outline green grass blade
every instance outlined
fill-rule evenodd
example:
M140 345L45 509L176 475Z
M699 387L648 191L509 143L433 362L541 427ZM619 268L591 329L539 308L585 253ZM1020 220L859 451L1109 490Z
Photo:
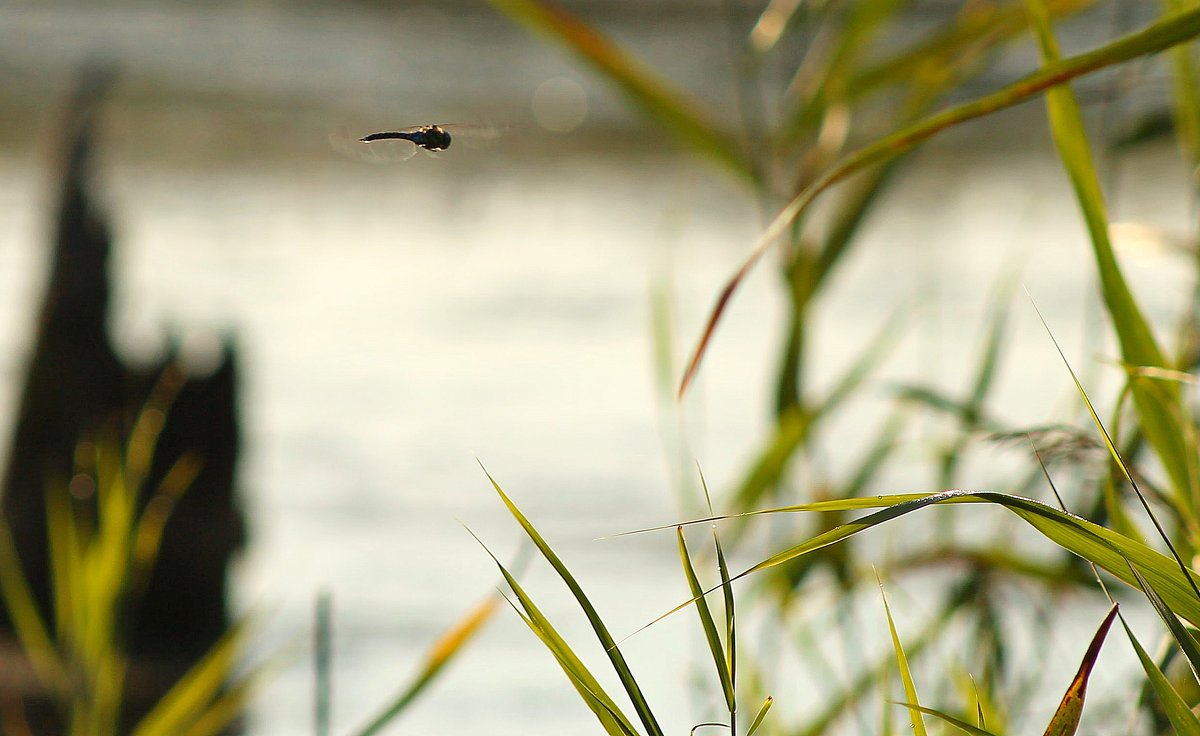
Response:
M757 183L758 177L753 168L727 135L704 117L684 95L669 82L655 74L650 68L633 58L597 31L563 9L543 0L488 0L492 6L531 31L549 38L566 46L594 70L613 83L631 100L635 107L653 119L691 148L713 158L749 182Z
M24 573L6 519L0 518L0 594L7 609L13 628L41 683L51 692L65 692L69 682L66 671L35 602Z
M1054 336L1050 334L1051 339L1066 367L1093 421L1104 440L1106 446L1114 462L1121 470L1137 496L1152 523L1181 570L1186 570L1187 566L1161 523L1153 511L1096 411L1087 394ZM1035 308L1048 334L1050 330L1035 303ZM1193 584L1192 589L1196 598L1200 600L1200 588ZM1188 432L1182 431L1183 436L1190 436Z
M1178 618L1161 597L1135 568L1130 568L1137 581L1138 585L1151 603L1160 617L1183 652L1191 668L1194 678L1200 679L1200 648L1195 639L1183 626Z
M661 728L657 722L642 691L616 643L596 610L564 563L560 560L537 530L505 493L495 480L488 474L488 479L510 512L569 589L582 609L610 660L643 725L651 736L664 736Z
M1115 603L1094 636L1078 670L1045 732L1043 736L1070 736L1076 732L1081 718L1088 680L1107 634L1119 610Z
M251 619L243 619L232 626L213 646L163 697L148 714L141 719L132 732L132 736L176 736L194 725L210 705L217 700L222 689L229 680L236 665L236 660L251 627Z
M427 653L424 661L409 684L388 703L375 718L355 733L359 736L371 736L379 732L399 715L420 695L457 653L461 651L492 617L498 608L499 597L491 596L480 603L437 640Z
M979 727L973 725L940 711L930 708L911 703L900 703L911 710L928 715L932 716L960 730L973 736L996 736L996 734Z
M1111 243L1105 202L1089 147L1087 135L1075 96L1067 85L1050 88L1045 96L1052 135L1064 166L1069 175L1089 233L1100 277L1102 294L1120 343L1124 361L1135 366L1167 367L1164 356L1124 278ZM1194 450L1184 443L1173 406L1179 405L1180 393L1173 384L1155 390L1142 379L1131 378L1134 402L1147 439L1162 461L1177 494L1187 500L1194 512L1200 495ZM1060 55L1047 12L1041 0L1026 0L1046 65L1060 63Z
M872 143L845 157L796 195L766 227L743 262L720 292L686 368L678 392L680 396L685 394L697 372L717 325L737 288L766 252L821 193L863 169L892 159L945 130L1020 103L1057 85L1110 66L1159 52L1200 35L1200 8L1170 15L1147 27L1094 50L1044 65L1041 69L996 92L930 116ZM1148 361L1128 361L1142 365L1158 365Z
M1189 569L1187 580L1174 559L1155 550L1137 540L1126 537L1102 526L1034 500L998 492L957 490L928 494L902 494L853 499L839 499L777 508L739 516L810 511L844 511L867 508L882 508L876 512L846 523L778 553L734 576L734 581L841 541L886 522L934 505L947 504L994 504L1017 515L1052 542L1101 567L1131 586L1137 587L1137 580L1129 569L1132 564L1145 577L1173 611L1194 625L1200 625L1200 602L1191 588L1200 577ZM660 619L690 605L689 601L674 609Z
M915 706L919 706L919 701L906 654L896 628L883 586L880 580L879 586L892 641L896 660L907 701ZM921 712L910 708L909 712L914 735L919 736L927 736L927 732Z
M475 537L497 566L509 587L517 597L521 608L513 607L524 622L550 652L588 707L596 716L610 736L637 736L636 729L571 648L520 585L512 574L479 539Z
M1200 76L1192 45L1181 45L1171 50L1172 84L1172 108L1177 141L1187 161L1193 166L1200 165ZM1195 0L1164 0L1162 4L1169 12L1176 13L1186 9L1200 7L1200 3Z
M753 720L747 732L746 736L753 736L764 720L773 703L773 697L768 696Z
M1180 736L1200 736L1200 721L1163 673L1140 644L1122 616L1121 622L1152 687L1162 706L1164 711L1176 734Z
M696 608L717 672L719 681L730 713L733 714L736 710L733 680L726 660L725 649L716 624L703 592L703 588L696 573L688 551L682 527L677 527L678 545L685 576L690 590L696 599Z

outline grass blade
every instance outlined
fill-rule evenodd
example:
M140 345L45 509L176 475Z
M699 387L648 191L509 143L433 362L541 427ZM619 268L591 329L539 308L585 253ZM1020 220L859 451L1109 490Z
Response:
M1086 652L1079 668L1043 736L1070 736L1076 732L1081 718L1088 680L1107 634L1118 611L1118 607L1115 603L1094 636Z
M1200 647L1193 636L1182 625L1178 618L1161 597L1135 568L1131 568L1139 586L1151 603L1160 617L1167 626L1176 642L1184 653L1194 677L1200 679Z
M1122 616L1121 622L1154 691L1161 703L1164 711L1176 734L1183 736L1200 736L1200 721L1163 673L1140 644Z
M488 0L492 6L531 31L550 38L566 46L592 68L613 83L631 99L636 108L659 122L666 129L693 149L715 159L750 183L757 183L757 174L740 151L732 144L731 139L700 114L678 89L652 72L649 67L637 61L597 31L563 9L543 0Z
M510 512L570 590L588 619L634 706L635 710L650 736L664 736L632 672L600 616L576 580L531 523L505 493L495 480L488 474L488 479Z
M476 537L497 566L509 587L517 597L521 608L514 607L520 617L551 653L576 690L601 723L610 736L638 736L635 728L587 668L519 584L515 578L490 550Z
M758 713L757 713L748 730L746 736L753 736L765 718L773 703L773 698L768 696L765 700Z
M449 662L474 636L487 623L498 608L499 598L491 595L479 604L439 638L427 653L424 661L409 685L403 690L368 724L356 732L357 736L372 736L390 723L419 696Z
M1116 259L1110 238L1107 212L1079 107L1073 93L1067 85L1050 88L1045 96L1052 134L1062 162L1069 175L1089 233L1100 278L1102 295L1120 343L1124 362L1141 367L1168 368L1165 358L1127 284ZM1200 479L1194 450L1186 444L1178 422L1180 393L1174 383L1156 386L1139 377L1130 376L1133 399L1147 439L1162 461L1176 493L1194 512L1200 502ZM1044 61L1048 65L1059 63L1060 55L1047 12L1041 0L1026 0Z
M932 716L960 730L973 736L997 736L991 732L934 709L911 703L900 703L911 710Z
M714 619L703 592L703 588L696 573L688 552L682 526L677 528L678 545L685 575L689 588L696 600L696 608L715 666L728 709L732 715L736 710L733 681L725 655L724 648Z
M1020 103L1059 84L1138 57L1154 54L1200 35L1200 8L1173 14L1147 27L1094 50L1044 65L1041 69L996 92L930 116L872 143L845 157L796 195L774 218L755 242L746 258L721 291L698 340L680 383L678 394L682 397L694 379L717 325L737 288L766 252L821 193L859 171L894 158L947 129ZM1152 362L1128 361L1148 365Z
M731 578L732 582L844 540L861 532L918 510L941 504L994 504L1015 514L1052 542L1101 567L1131 586L1137 586L1137 580L1129 569L1134 566L1178 615L1195 626L1200 625L1200 601L1192 590L1200 576L1189 569L1181 570L1174 559L1151 548L1138 540L1130 538L1082 518L1028 498L998 492L953 490L929 494L902 494L853 499L837 499L770 509L737 516L810 511L842 511L867 508L882 508L876 512L841 525L773 555ZM693 601L687 601L655 620L660 620L690 605Z
M213 646L171 689L137 725L132 732L132 736L166 736L183 733L192 727L210 705L215 702L236 664L236 659L250 628L250 619L243 619L230 628Z
M908 659L905 653L893 619L883 586L882 581L879 581L880 592L883 603L903 687L908 702L919 708L919 702L914 681L909 666ZM920 711L910 708L909 712L914 735L919 736L927 736L927 731Z

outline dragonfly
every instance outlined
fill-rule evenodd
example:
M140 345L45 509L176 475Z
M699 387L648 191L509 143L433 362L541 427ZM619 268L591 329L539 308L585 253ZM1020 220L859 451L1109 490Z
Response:
M501 132L495 126L479 124L425 124L400 129L375 132L350 140L345 136L330 136L334 147L340 151L370 162L385 163L408 160L421 149L433 155L449 149L452 142L461 140L469 146L486 143L498 137Z

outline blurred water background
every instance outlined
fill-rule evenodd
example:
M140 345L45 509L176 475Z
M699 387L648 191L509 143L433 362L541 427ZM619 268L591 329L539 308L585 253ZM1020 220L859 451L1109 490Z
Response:
M516 551L518 532L486 483L482 462L560 549L619 634L634 630L687 597L671 535L595 539L696 512L679 490L678 428L716 491L732 485L766 432L781 298L769 264L742 289L720 330L693 395L679 412L658 390L651 332L652 294L666 290L676 306L675 349L689 348L717 291L763 222L751 196L714 167L683 154L556 48L543 45L476 3L403 4L274 2L77 4L9 1L0 5L0 427L7 434L44 274L57 113L85 58L115 61L122 79L105 111L97 189L116 221L116 334L128 356L152 356L163 349L166 327L202 356L222 330L235 335L242 355L246 445L240 483L251 514L251 545L235 573L239 607L270 611L259 651L291 642L304 652L315 592L331 591L335 610L335 722L341 731L368 718L405 680L435 636L496 585L496 569L462 527L469 526L504 558ZM837 375L895 309L913 308L917 323L872 391L836 424L827 448L832 466L888 406L888 381L915 380L962 389L983 338L986 306L1000 274L1016 269L1069 352L1104 382L1094 359L1105 350L1081 329L1098 321L1084 231L1034 104L947 134L919 151L868 226L862 245L822 303L814 349L828 360L815 385ZM395 733L516 735L579 733L590 717L536 640L506 611L396 728ZM727 16L719 3L578 3L572 6L715 109L734 112ZM1069 380L1023 296L996 412L1019 425L1057 420L1069 402ZM1109 161L1114 218L1186 232L1187 179L1168 140ZM683 662L703 646L691 619L675 617L630 640L626 652L673 734L703 719ZM380 167L337 155L328 135L422 123L493 121L506 133L491 145ZM251 734L311 733L310 663L302 652L253 706ZM1128 274L1153 319L1190 298L1181 254L1124 240ZM570 637L583 641L587 626L547 574L535 565L528 582ZM883 491L928 490L927 450L915 439ZM1081 48L1108 19L1097 16L1064 26L1067 47ZM1027 49L1002 60L980 87L1033 67ZM913 24L938 23L940 5L928 2Z

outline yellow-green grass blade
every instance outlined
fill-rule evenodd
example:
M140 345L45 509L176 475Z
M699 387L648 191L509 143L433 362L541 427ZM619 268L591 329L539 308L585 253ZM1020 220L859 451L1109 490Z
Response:
M46 615L54 615L57 640L70 647L82 646L83 633L88 620L88 594L84 587L86 577L83 567L83 553L79 527L72 513L69 494L66 489L56 484L47 484L44 494L46 510L47 540L50 580L53 598L53 612Z
M1122 616L1121 622L1152 687L1162 706L1164 711L1176 734L1180 736L1200 736L1200 721L1139 642Z
M682 527L677 527L678 545L685 576L690 590L696 601L696 610L716 668L718 677L728 710L732 715L736 710L736 704L732 674L729 669L725 654L725 649L716 624L703 592L703 587L695 571L686 543Z
M737 658L735 601L728 567L715 525L712 531L722 589L725 614L725 631L727 647L725 655L727 668L731 685L731 689L736 690Z
M1172 84L1172 106L1178 144L1186 159L1193 167L1200 165L1200 72L1197 68L1194 44L1179 46L1171 50ZM1162 5L1168 12L1175 13L1191 8L1200 7L1198 0L1163 0Z
M183 732L182 736L217 736L226 733L225 729L244 713L250 702L282 667L285 657L282 653L234 681L218 698L202 711L193 723Z
M1200 8L1173 14L1145 28L1088 52L1047 64L1037 71L998 91L934 114L872 143L845 157L797 194L768 225L751 248L750 252L719 294L686 368L678 392L682 397L695 377L706 349L724 312L737 288L770 247L784 234L800 214L806 211L821 193L863 169L890 160L947 129L1020 103L1057 85L1110 66L1159 52L1200 35ZM1162 365L1151 361L1129 361L1142 365Z
M896 660L907 701L915 706L919 706L919 700L907 657L893 619L881 580L879 586L892 641ZM927 736L927 731L921 713L910 708L909 712L914 735L919 736Z
M686 96L669 81L658 76L646 65L638 61L596 30L563 9L544 0L488 0L492 6L529 30L563 44L594 70L613 83L630 99L636 108L653 119L691 148L713 158L747 181L756 183L758 178L754 169L728 136L704 116Z
M1088 138L1077 102L1070 87L1063 85L1049 89L1045 96L1052 135L1079 202L1090 237L1100 277L1102 293L1120 343L1124 362L1138 366L1169 367L1120 269L1109 235L1109 225L1104 198L1089 147ZM1153 390L1142 381L1132 378L1133 399L1147 439L1158 455L1172 481L1176 494L1185 499L1194 512L1200 496L1200 489L1194 449L1185 444L1172 408L1180 402L1180 394L1174 385ZM1060 53L1044 4L1039 0L1026 0L1045 64L1059 63Z
M879 683L887 681L894 668L894 655L886 655L877 662L868 664L831 701L824 705L820 713L806 722L803 727L792 731L797 736L822 736L831 732L833 723L843 716L867 696L876 693ZM910 637L906 651L911 657L927 649L944 635L946 625L968 600L966 596L958 595L945 603L935 617L923 624L923 628L916 638ZM882 712L890 717L893 709L885 708Z
M573 686L610 736L638 736L637 732L629 721L615 709L615 704L601 689L590 687L580 675L582 666L556 632L550 637L547 629L536 623L533 618L518 610L518 614L530 629L552 653ZM564 656L564 648L571 656ZM594 680L588 672L588 677Z
M1183 652L1190 667L1194 678L1200 678L1200 648L1195 639L1183 626L1178 618L1161 597L1136 569L1131 569L1137 580L1138 585L1151 603L1160 617Z
M737 667L736 609L729 569L716 526L712 525L711 530L723 597L725 620L725 637L726 644L725 659L735 703L736 702ZM698 473L709 513L713 513L712 498L702 471ZM730 731L737 732L735 706L731 710L731 722Z
M1070 736L1076 732L1081 718L1089 678L1109 629L1118 612L1118 607L1115 603L1094 636L1084 656L1079 669L1069 686L1043 736Z
M0 519L0 593L17 637L42 685L53 693L65 693L69 683L65 668L35 602L19 560L14 542L6 519Z
M964 732L973 736L997 736L991 732L968 723L943 712L930 708L911 703L900 703L911 710L934 717Z
M803 65L790 86L794 89L798 88L804 91L793 100L794 111L782 129L793 138L798 131L818 124L817 120L832 108L844 106L847 80L856 70L861 59L870 57L879 45L879 36L903 3L896 0L877 0L876 2L856 3L845 9L845 13L831 14L828 24L837 24L836 30L828 35L836 46L829 53L825 63L815 66Z
M181 455L164 477L155 493L150 497L137 520L133 535L129 575L129 586L131 600L137 601L152 575L166 525L177 503L183 496L203 467L203 460L198 452L189 451Z
M882 508L881 510L837 527L775 554L731 578L731 582L784 563L841 541L886 522L927 507L944 504L992 504L1008 510L1021 518L1050 541L1097 565L1132 587L1138 584L1129 568L1134 565L1176 613L1194 625L1200 625L1200 602L1192 588L1200 578L1195 572L1187 569L1187 580L1175 560L1134 539L1126 537L1099 525L1029 498L989 491L954 490L928 494L901 494L855 499L842 499L795 505L757 512L752 514L810 511L843 511L865 508ZM690 599L655 620L660 620L692 604Z
M132 732L132 736L175 736L191 728L211 704L216 701L222 689L229 680L236 666L238 657L254 621L244 617L222 635L206 654L181 677L146 716L141 719Z
M499 597L493 595L481 602L436 641L427 654L423 663L410 683L374 718L356 733L360 736L370 736L377 733L391 722L419 696L447 664L475 635L494 614L499 604Z
M1002 3L977 2L955 20L917 42L914 46L892 55L886 56L857 73L848 84L847 97L852 100L886 86L905 83L927 67L955 63L978 46L991 47L1025 31L1028 26L1027 15L1020 2ZM1095 4L1097 0L1049 0L1048 7L1055 16L1068 16Z
M1093 421L1103 438L1107 448L1116 465L1119 466L1126 479L1134 490L1147 515L1181 570L1185 570L1187 566L1164 528L1154 513L1104 425L1101 421L1091 401L1058 343L1051 333L1051 339L1066 367ZM1048 333L1050 330L1040 312L1034 305L1037 313ZM1200 588L1193 584L1192 589L1196 598L1200 600Z
M765 700L752 722L747 732L746 736L752 736L762 724L773 703L773 697L768 696Z
M663 732L656 720L642 691L607 627L575 578L532 524L506 494L495 480L488 474L488 479L510 512L566 585L584 612L615 670L648 734L652 736L663 736Z
M474 533L467 530L478 541L497 566L507 584L519 601L520 608L509 602L522 620L550 652L588 707L595 715L610 736L638 736L636 729L571 648L520 585L511 573Z

